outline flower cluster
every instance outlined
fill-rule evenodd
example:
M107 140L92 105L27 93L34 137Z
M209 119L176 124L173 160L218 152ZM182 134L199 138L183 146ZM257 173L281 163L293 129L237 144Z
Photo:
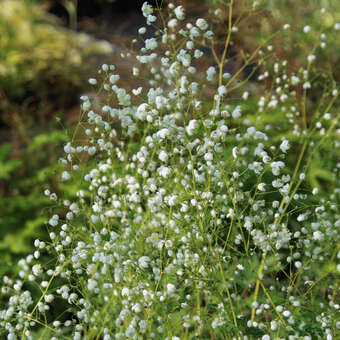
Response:
M338 90L335 83L330 84L314 117L306 111L308 94L313 84L313 58L308 57L305 65L295 72L288 70L286 61L267 61L272 49L268 41L244 62L257 62L261 70L257 82L261 96L244 82L240 71L232 74L224 72L231 40L238 30L231 21L220 56L212 46L216 61L202 67L200 60L215 37L210 22L202 18L186 23L184 8L170 3L166 25L157 31L154 37L143 40L147 27L138 29L143 45L135 59L131 74L137 84L140 76L144 80L140 87L130 90L120 86L120 76L113 65L102 65L99 79L91 78L90 84L103 88L106 98L102 105L87 96L81 97L83 114L87 119L81 122L87 142L71 140L65 147L64 169L60 181L75 181L79 189L74 199L62 200L46 189L45 194L62 206L61 212L53 214L47 224L50 241L35 241L36 251L19 262L18 280L4 276L2 293L9 296L8 305L0 313L0 324L9 339L34 339L36 329L43 328L50 339L213 339L311 339L317 337L335 339L340 333L338 284L340 256L339 245L340 238L339 185L339 163L324 166L323 172L331 175L327 196L307 181L314 155L328 143L336 158L340 142L332 137L339 133L336 105ZM141 9L149 27L157 22L157 9L145 2ZM55 254L54 262L43 260L46 253ZM222 12L217 10L213 14L217 20ZM62 311L56 312L58 304L64 306ZM300 29L309 35L307 26Z

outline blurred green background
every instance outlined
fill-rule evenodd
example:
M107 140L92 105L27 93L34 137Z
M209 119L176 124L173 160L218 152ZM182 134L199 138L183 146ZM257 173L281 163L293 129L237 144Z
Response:
M60 184L56 176L58 169L58 160L62 155L62 148L67 139L67 133L79 119L79 95L93 92L86 79L96 74L96 69L104 62L117 64L120 53L124 52L143 22L140 10L143 1L101 0L0 0L0 6L0 262L0 276L11 269L17 259L32 250L32 241L37 238L46 238L45 224L51 203L43 193L45 187L57 193L74 194L76 189L70 184ZM288 22L292 25L292 35L272 41L280 59L287 59L290 70L297 70L307 50L319 41L319 35L305 35L300 27L306 23L314 27L326 26L331 27L340 20L340 0L298 0L259 1L260 8L255 19L247 18L247 25L241 25L233 50L236 66L242 63L241 53L253 50L258 43ZM331 71L333 79L339 79L340 39L331 42L335 47L331 53L324 52L320 68ZM209 16L209 9L224 1L185 0L175 2L183 5L191 16ZM319 172L315 176L313 185L318 185L318 180L329 181L328 172ZM330 13L321 17L319 7L326 7ZM242 6L237 4L235 15L243 11ZM320 78L320 89L328 82ZM315 162L321 162L316 156Z

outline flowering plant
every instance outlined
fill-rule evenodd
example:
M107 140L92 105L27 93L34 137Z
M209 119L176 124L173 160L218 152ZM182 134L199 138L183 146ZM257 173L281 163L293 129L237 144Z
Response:
M113 65L102 65L98 78L89 79L90 84L100 87L105 99L82 97L82 117L71 139L65 146L65 167L60 181L76 181L79 190L72 200L61 200L47 188L44 193L61 206L60 212L55 212L48 221L50 240L35 240L36 252L19 262L19 279L4 277L3 294L9 294L8 306L0 312L0 322L9 339L42 337L54 339L249 339L336 339L339 334L339 256L339 166L335 159L339 156L339 114L336 109L339 94L336 82L330 77L316 103L310 96L318 70L316 62L324 41L307 53L305 64L296 71L290 71L287 62L276 58L268 37L254 52L244 53L242 66L231 73L224 71L231 60L229 52L238 30L233 13L235 3L231 0L226 6L213 12L214 20L199 19L186 23L184 8L170 3L168 13L145 2L141 8L148 26L155 25L158 19L164 24L153 36L145 39L132 68L134 90L120 87L120 77ZM308 178L314 158L321 152L328 152L322 165L326 180L313 188ZM223 43L212 29L224 10L229 14ZM44 252L55 255L55 259L44 262ZM249 77L257 72L256 87L252 86ZM250 64L255 71L245 76L244 71ZM259 5L256 1L248 12L255 13ZM287 23L279 33L284 35L290 28ZM142 38L148 29L141 27L138 33ZM313 28L305 26L302 30L308 35ZM330 34L340 28L337 23ZM133 54L122 57L133 59Z

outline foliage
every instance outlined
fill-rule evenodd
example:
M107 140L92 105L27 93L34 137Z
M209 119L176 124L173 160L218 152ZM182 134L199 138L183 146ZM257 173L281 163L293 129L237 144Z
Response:
M4 180L9 178L10 173L17 168L22 164L20 160L10 160L6 161L6 157L8 154L10 150L10 144L2 144L0 148L0 180Z
M48 201L42 194L41 185L47 182L59 189L54 177L61 142L65 140L66 135L55 129L55 118L59 113L65 120L66 116L63 111L78 101L79 92L87 88L86 75L89 71L88 56L95 54L106 54L112 52L109 43L94 40L85 34L73 32L58 26L57 19L46 12L46 7L33 1L18 0L12 1L0 1L0 124L9 130L9 143L0 146L0 239L1 267L2 273L10 269L15 259L31 251L33 239L47 235L43 225Z
M61 108L63 101L68 100L71 91L76 95L75 89L84 89L84 79L82 75L85 69L84 58L95 53L109 53L113 50L108 43L94 40L85 34L72 32L57 26L55 18L47 14L43 6L22 0L11 1L5 0L0 2L0 86L2 94L1 108L4 100L11 102L17 101L21 102L28 97L33 97L35 101L42 102L53 98L56 107Z
M62 132L57 130L51 133L39 134L33 138L28 148L17 155L17 159L9 159L11 144L3 144L0 148L0 241L1 267L2 273L6 272L13 264L13 260L16 260L18 256L22 256L32 251L32 243L36 237L44 238L46 233L44 228L49 200L43 196L41 186L48 183L57 189L62 190L62 186L58 185L55 179L55 173L59 167L56 167L58 150L61 142L65 142L67 136Z

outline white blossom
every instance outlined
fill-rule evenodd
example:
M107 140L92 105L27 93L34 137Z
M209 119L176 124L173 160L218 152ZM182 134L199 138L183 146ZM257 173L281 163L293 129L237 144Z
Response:
M284 139L280 145L280 150L281 148L282 152L286 153L289 149L290 148L289 141L285 139Z
M211 66L207 69L206 74L207 72L207 80L209 81L213 81L216 74L216 69L212 66Z
M196 25L196 26L202 30L206 30L208 27L208 25L205 19L199 18L198 20L197 18Z
M178 20L183 20L185 16L184 15L184 10L183 6L177 6L174 10L174 12Z

